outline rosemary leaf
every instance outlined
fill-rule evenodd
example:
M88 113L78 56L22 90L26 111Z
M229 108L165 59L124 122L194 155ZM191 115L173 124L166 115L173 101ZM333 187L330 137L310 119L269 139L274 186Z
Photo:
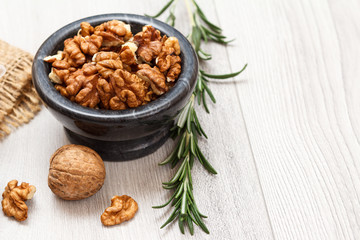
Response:
M204 88L206 92L207 92L211 99L213 103L216 103L216 100L212 92L206 84L204 84Z
M191 218L192 217L187 217L187 222L191 236L192 235L194 234L194 230L193 221Z
M171 222L179 215L180 211L177 209L175 209L168 219L160 228L164 228L165 226Z
M205 94L202 94L202 102L205 109L207 113L211 113L210 112L207 105L205 97Z
M178 151L174 151L162 162L158 164L160 165L164 165L172 161L173 161L173 160L176 156L176 152ZM174 149L177 150L177 149L178 148Z
M247 65L246 63L243 68L240 71L232 73L220 75L215 75L209 74L205 72L202 70L200 70L201 74L207 77L214 79L225 79L237 76L238 75L244 71L246 69Z
M184 221L182 217L181 216L178 222L179 224L179 228L182 234L183 233L184 235Z
M153 18L156 18L162 15L171 5L174 1L175 0L170 0L158 13L152 16L145 14L145 16Z
M152 208L162 208L168 205L169 203L170 205L170 202L174 199L175 195L174 193L171 198L165 203L161 205L157 206L153 206Z
M192 1L197 10L197 12L200 18L212 29L217 32L221 32L222 30L222 29L209 21L199 6L196 2L197 1L193 0Z
M198 26L193 26L191 36L191 40L194 46L195 51L198 52L200 48L201 38L201 31Z

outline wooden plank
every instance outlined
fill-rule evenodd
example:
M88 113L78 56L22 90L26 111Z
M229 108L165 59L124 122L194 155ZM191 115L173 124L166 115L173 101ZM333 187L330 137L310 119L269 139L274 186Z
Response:
M73 202L63 201L53 195L47 185L47 178L50 156L60 146L69 143L64 134L61 124L54 119L47 110L43 109L31 123L20 128L0 143L0 188L12 179L29 182L38 188L33 200L29 201L29 219L22 224L0 214L0 239L12 238L43 239L55 238L64 239L106 239L123 237L129 239L188 239L190 234L181 235L176 223L163 230L158 229L169 215L169 211L152 209L151 206L163 203L171 194L161 188L161 182L169 179L173 171L166 167L160 167L156 164L163 159L174 144L170 141L155 153L149 156L135 161L114 163L106 162L107 176L103 188L91 198ZM272 239L272 233L245 127L240 106L236 100L237 93L234 84L217 85L213 84L212 88L218 100L217 106L210 106L211 115L199 110L199 116L210 140L200 142L205 154L220 173L216 176L211 176L196 163L193 170L194 190L199 210L210 217L205 221L212 234L208 235L196 228L194 239ZM91 15L110 12L155 13L166 1L144 1L132 5L127 1L55 1L50 4L46 0L37 1L5 1L0 9L0 37L5 40L34 54L43 41L53 32L64 25L74 20ZM103 227L100 221L100 216L104 209L109 206L111 197L116 194L127 194L135 198L139 205L139 211L132 221L113 227ZM225 55L225 48L210 45L209 51L223 53L211 70L216 72L229 71L229 63ZM189 32L189 23L183 2L179 2L177 12L179 20L177 27L184 32ZM209 5L209 18L215 18L216 14L214 6ZM200 1L200 5L207 5L207 1Z
M239 97L266 203L276 239L358 239L360 235L360 173L358 132L359 108L359 84L355 77L359 71L354 60L358 59L359 25L359 3L342 4L332 0L331 14L327 1L237 1L227 5L215 2L225 32L234 34L240 47L236 48L230 45L227 49L232 68L237 68L236 62L240 55L250 63L247 72L248 80L237 86ZM236 13L231 9L237 9Z

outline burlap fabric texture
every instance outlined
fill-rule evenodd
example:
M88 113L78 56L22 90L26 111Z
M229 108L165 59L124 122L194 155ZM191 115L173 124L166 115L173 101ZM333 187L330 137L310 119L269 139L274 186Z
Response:
M0 40L0 115L0 140L11 133L15 128L25 123L28 123L40 109L40 100L32 84L31 77L32 56L28 53L5 42ZM6 73L2 73L4 69Z

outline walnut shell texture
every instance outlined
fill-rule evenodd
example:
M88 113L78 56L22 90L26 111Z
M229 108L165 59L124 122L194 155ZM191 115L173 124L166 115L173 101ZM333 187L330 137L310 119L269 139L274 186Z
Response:
M52 156L50 160L50 166L48 178L48 185L54 194L63 199L68 200L80 200L91 196L101 189L105 179L106 172L102 158L93 150L87 147L81 145L69 144L70 145L65 145L58 149Z

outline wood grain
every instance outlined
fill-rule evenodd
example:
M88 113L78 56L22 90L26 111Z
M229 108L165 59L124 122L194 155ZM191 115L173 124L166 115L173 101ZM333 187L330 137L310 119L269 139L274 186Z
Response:
M355 0L342 1L322 0L221 1L217 0L210 1L200 0L200 4L210 19L222 26L225 34L237 40L227 46L220 46L210 43L205 48L213 54L213 60L201 66L211 73L224 73L238 70L247 62L249 66L244 74L224 83L210 83L218 103L210 107L211 115L199 109L200 118L210 139L201 142L202 149L220 174L213 176L206 173L199 164L195 164L193 173L195 193L200 210L210 217L205 221L212 234L207 235L196 228L195 239L360 239L360 107L359 83L360 69L356 66L360 59L359 41L360 37L360 3ZM160 167L156 165L171 149L173 144L170 140L154 154L136 161L115 163L106 162L107 178L101 191L89 199L73 202L62 201L53 195L47 185L48 159L57 148L68 143L61 125L44 108L31 123L20 128L0 143L0 188L12 179L31 182L38 189L34 199L29 202L29 220L19 223L0 214L0 239L111 239L119 238L136 239L190 239L190 234L181 235L175 223L164 230L158 229L169 214L168 210L155 210L150 207L163 202L171 195L161 188L161 182L167 180L173 171L167 167ZM0 9L0 38L34 54L46 37L62 26L74 20L91 15L110 12L155 13L166 1L141 1L130 4L126 1L54 1L50 4L46 0L28 1L16 1L4 0ZM101 226L100 215L115 194L129 194L139 202L139 212L133 220L122 225L110 228ZM186 34L190 27L183 1L179 1L176 13L178 17L177 28Z
M247 82L236 86L267 207L275 239L360 239L360 172L358 131L359 127L359 100L357 76L359 72L356 61L359 57L358 45L359 39L359 3L354 1L344 4L334 1L286 1L237 1L227 5L215 2L225 32L234 34L238 41L235 47L229 46L227 50L231 66L237 68L239 55L251 63L247 72Z
M53 195L47 185L47 178L50 156L58 147L69 143L64 134L61 124L54 119L47 110L43 109L37 117L29 124L20 128L0 143L0 188L12 179L29 182L37 187L35 197L29 203L29 218L21 224L0 213L0 239L116 239L120 238L133 239L188 239L190 234L181 235L176 223L163 230L158 229L169 215L170 210L157 210L150 208L167 200L171 193L161 189L161 182L170 179L173 170L166 166L161 168L157 165L171 150L173 143L169 141L155 153L147 157L130 162L106 163L107 176L103 188L91 198L75 202L64 201ZM216 176L209 175L199 164L195 164L193 172L194 190L199 210L210 217L205 221L212 234L208 235L196 228L194 239L274 239L250 145L237 94L237 89L234 83L227 84L212 84L213 91L219 102L210 108L211 114L199 109L199 116L210 139L201 142L204 152L219 172ZM69 22L91 15L114 12L151 13L158 11L165 1L141 1L131 4L127 1L51 1L40 0L34 1L6 1L0 7L0 38L26 50L34 54L43 41L53 32ZM103 227L100 221L100 215L109 204L111 197L116 194L129 194L139 203L139 211L133 220L114 227ZM215 72L231 71L225 48L210 44L207 50L218 53L216 64L207 64L203 67ZM189 23L183 1L179 1L177 10L178 22L177 28L186 34L189 30ZM198 2L207 9L210 18L218 21L215 7L204 0ZM237 63L242 65L245 58L240 58Z

